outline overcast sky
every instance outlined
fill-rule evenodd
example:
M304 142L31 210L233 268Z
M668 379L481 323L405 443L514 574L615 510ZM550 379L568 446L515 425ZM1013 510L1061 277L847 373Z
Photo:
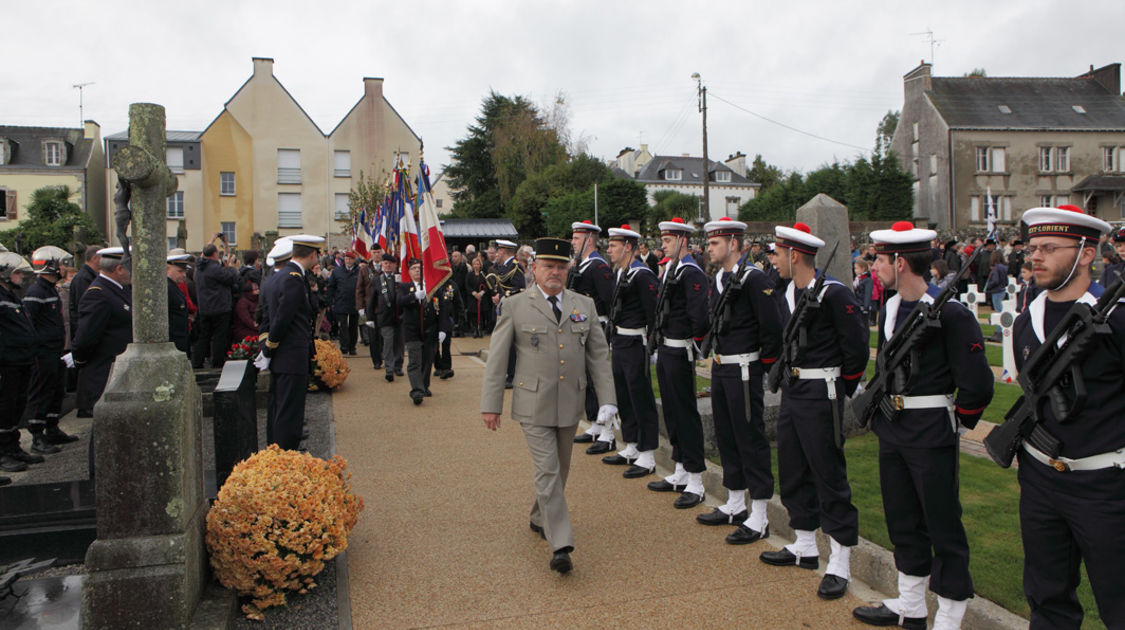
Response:
M958 76L981 67L991 76L1074 76L1090 68L1124 60L1125 3L1120 0L989 2L665 2L564 1L384 2L195 0L183 3L39 0L4 3L4 51L0 67L0 124L76 126L79 119L77 83L94 82L85 89L85 117L101 123L103 135L126 129L129 102L152 101L167 107L169 129L202 130L252 72L251 56L275 58L274 74L327 134L362 95L363 76L385 77L384 95L425 141L428 161L436 174L448 160L446 148L463 137L489 89L547 104L560 91L570 105L572 134L586 139L591 154L610 160L624 147L647 143L654 154L702 154L694 72L700 73L709 90L709 155L718 160L738 150L788 169L808 170L836 159L849 160L873 146L875 128L884 113L902 106L902 76L932 54L925 30L934 33L935 76ZM742 110L752 112L824 140L779 126Z

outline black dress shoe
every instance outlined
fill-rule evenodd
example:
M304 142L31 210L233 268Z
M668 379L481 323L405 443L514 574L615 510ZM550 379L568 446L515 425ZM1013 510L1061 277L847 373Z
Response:
M899 626L912 630L926 630L926 617L903 617L893 612L882 603L878 606L868 606L858 607L853 610L853 616L865 624L877 626Z
M738 525L744 522L748 517L748 512L744 510L738 513L731 515L724 512L716 507L712 512L704 514L698 514L696 517L697 522L706 525L716 526L721 525Z
M769 537L768 528L768 523L761 532L752 529L743 523L726 537L726 543L734 545L741 545L750 544Z
M27 453L17 446L15 450L9 452L8 455L28 464L35 464L44 462L45 458L41 455Z
M628 458L618 453L602 458L602 462L609 465L632 465L636 458Z
M385 376L385 380L388 382L393 382L394 380L394 375L391 373L387 373Z
M450 369L444 372L440 377L442 380L446 380L453 377L455 374L454 370Z
M574 443L592 443L595 439L593 435L594 434L584 433L574 437L573 440Z
M33 442L31 448L32 453L44 454L55 454L61 452L62 449L52 444L46 439L44 435L33 435Z
M629 479L643 477L655 473L655 467L645 467L634 464L623 472L623 477Z
M543 540L546 540L544 530L542 526L537 525L533 522L529 522L529 527L532 531L537 533Z
M422 395L412 395L411 397L414 405L419 405L422 403L423 397Z
M561 574L565 574L572 570L573 565L569 555L569 547L554 552L549 565L551 569Z
M703 493L698 494L691 492L684 491L673 503L673 506L678 509L687 509L701 504L705 498Z
M687 485L682 484L674 484L669 482L665 479L650 482L646 485L648 489L657 492L683 492Z
M788 566L795 565L805 569L814 570L818 568L819 564L819 560L818 556L806 557L802 557L798 560L797 556L784 547L777 551L767 551L760 554L760 560L765 563L776 566Z
M832 600L840 598L846 594L849 582L848 580L836 575L826 574L821 581L817 593L820 598L827 600Z
M47 428L44 435L47 441L52 444L62 444L74 442L80 439L77 435L70 435L64 432L56 426Z
M615 440L609 442L598 440L585 450L588 455L596 455L610 452L616 448Z
M377 363L379 364L373 364L373 369L378 370L383 369L383 364L381 363Z
M8 472L21 472L27 470L27 463L17 458L10 453L5 452L5 453L0 454L0 470Z
M432 397L432 391L428 390L426 390L423 394L424 397Z

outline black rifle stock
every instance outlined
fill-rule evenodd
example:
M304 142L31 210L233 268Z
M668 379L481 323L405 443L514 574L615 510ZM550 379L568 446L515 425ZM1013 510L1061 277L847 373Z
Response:
M1119 279L1107 290L1093 307L1080 303L1074 304L1026 362L1016 379L1024 392L1005 415L1005 421L993 429L983 442L990 456L1001 467L1008 468L1025 440L1052 458L1058 456L1061 444L1046 431L1034 431L1041 420L1040 407L1045 399L1060 422L1069 422L1074 420L1085 404L1086 393L1080 367L1097 334L1111 332L1106 321L1112 309L1125 294L1125 281Z
M784 331L781 354L770 370L768 376L768 385L771 392L775 392L783 382L788 385L792 366L796 361L800 351L806 344L805 334L806 330L806 323L812 312L820 306L820 295L827 275L827 271L837 252L839 243L838 239L822 267L822 271L810 289L806 289L797 303Z
M585 236L583 237L582 246L575 254L575 258L571 267L568 271L568 275L565 286L567 290L574 291L580 274L579 268L582 261L580 258L585 250L591 235L590 231L585 231Z
M857 394L852 401L852 408L859 426L867 426L877 411L881 411L892 421L900 410L887 395L891 390L892 378L896 390L901 391L906 385L908 362L913 351L930 332L940 328L940 308L956 294L958 282L970 273L972 265L985 249L979 247L965 262L958 273L929 305L920 299L903 324L884 344L877 354L875 372L862 393Z
M680 260L669 262L665 272L656 309L654 327L648 338L647 354L651 355L663 340L662 328L666 319L670 306L667 296L676 283L676 273Z
M721 295L719 300L709 314L709 328L700 345L700 356L706 358L711 352L713 348L715 335L726 331L729 320L730 301L731 297L741 291L742 279L744 268L740 261L731 272L731 280Z
M616 320L618 316L621 299L621 289L626 285L628 276L628 268L618 271L619 275L615 285L611 304L604 332L608 341L610 341L614 330L616 326Z

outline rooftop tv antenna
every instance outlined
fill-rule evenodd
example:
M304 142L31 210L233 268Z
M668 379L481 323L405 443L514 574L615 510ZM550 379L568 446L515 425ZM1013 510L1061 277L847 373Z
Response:
M941 40L935 39L934 34L931 28L927 28L927 30L923 32L910 33L910 35L919 35L924 36L930 45L931 55L931 65L934 65L935 51L935 47L942 45L940 44L946 40Z
M72 87L78 90L80 94L80 116L79 127L83 126L85 121L84 114L84 104L83 100L84 92L84 88L94 84L94 82L86 82L72 85Z

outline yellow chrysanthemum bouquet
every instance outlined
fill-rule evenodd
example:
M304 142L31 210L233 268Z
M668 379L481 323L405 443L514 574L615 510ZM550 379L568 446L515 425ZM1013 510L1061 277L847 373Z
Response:
M346 360L339 349L329 341L316 339L315 344L316 353L314 358L310 375L309 390L313 391L317 389L326 390L335 390L346 380L350 370Z

